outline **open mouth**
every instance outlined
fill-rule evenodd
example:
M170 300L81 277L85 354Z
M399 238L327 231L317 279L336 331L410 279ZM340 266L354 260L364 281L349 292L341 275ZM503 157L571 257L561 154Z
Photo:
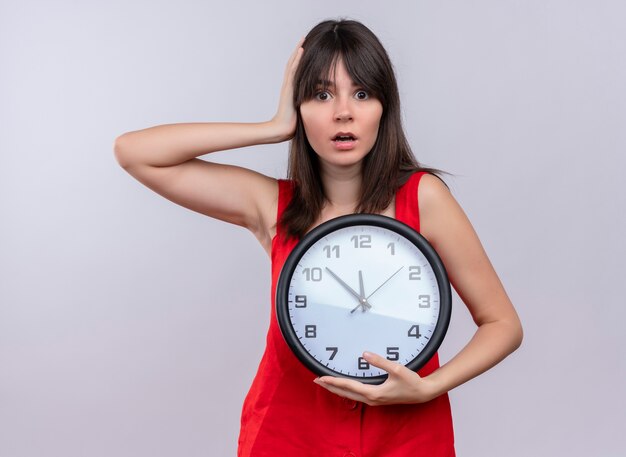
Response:
M347 134L349 135L337 135L334 137L333 137L332 141L339 142L351 142L356 140L356 139L353 135Z

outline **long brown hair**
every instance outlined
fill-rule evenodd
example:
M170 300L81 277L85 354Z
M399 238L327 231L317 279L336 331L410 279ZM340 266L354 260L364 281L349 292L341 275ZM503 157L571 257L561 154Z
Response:
M327 20L318 24L308 33L303 44L304 51L294 78L293 102L297 112L297 123L294 137L291 141L288 166L288 178L294 182L293 196L278 222L289 237L303 237L320 215L325 199L320 173L319 159L307 139L300 113L300 104L311 99L319 91L320 81L332 80L326 76L334 74L337 60L341 58L352 80L381 102L383 109L375 144L363 160L361 193L356 213L379 213L389 206L398 188L416 171L427 171L431 173L447 173L437 169L422 167L415 159L404 133L402 125L398 88L392 65L384 48L375 35L364 24L351 20Z

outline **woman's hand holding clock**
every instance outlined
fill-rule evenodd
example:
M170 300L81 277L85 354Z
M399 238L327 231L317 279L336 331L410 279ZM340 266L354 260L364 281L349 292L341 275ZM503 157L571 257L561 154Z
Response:
M388 378L380 385L365 384L355 380L330 376L323 376L315 379L314 382L335 394L352 400L359 401L372 406L395 404L407 404L428 402L442 393L433 380L428 377L421 377L415 372L396 362L390 361L380 355L364 352L363 357L368 363L382 369L388 373Z

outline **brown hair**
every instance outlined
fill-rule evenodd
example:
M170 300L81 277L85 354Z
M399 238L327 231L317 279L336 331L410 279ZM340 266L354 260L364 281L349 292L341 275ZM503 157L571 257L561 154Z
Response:
M294 137L291 141L288 166L288 178L294 182L293 195L279 222L288 237L302 237L319 217L325 200L317 155L308 142L300 114L300 104L314 97L319 89L319 81L334 73L338 58L342 59L348 73L353 81L379 100L383 108L377 139L373 147L363 160L361 193L356 213L380 213L390 204L398 188L416 171L427 171L431 173L447 173L440 170L420 166L413 154L405 136L402 126L398 88L392 65L386 52L379 40L365 25L353 20L327 20L318 24L308 33L303 44L304 51L294 78L293 102L297 112L297 123Z

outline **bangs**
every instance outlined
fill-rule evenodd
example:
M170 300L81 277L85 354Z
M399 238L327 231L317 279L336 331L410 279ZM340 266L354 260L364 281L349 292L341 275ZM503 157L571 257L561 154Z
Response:
M296 106L313 98L319 90L326 90L335 80L337 62L342 59L347 72L354 84L359 86L370 93L370 95L380 100L385 108L385 98L384 71L380 67L380 60L371 55L372 50L337 39L327 43L318 43L314 52L306 53L306 49L297 71L295 79L296 84L294 94L294 102Z

